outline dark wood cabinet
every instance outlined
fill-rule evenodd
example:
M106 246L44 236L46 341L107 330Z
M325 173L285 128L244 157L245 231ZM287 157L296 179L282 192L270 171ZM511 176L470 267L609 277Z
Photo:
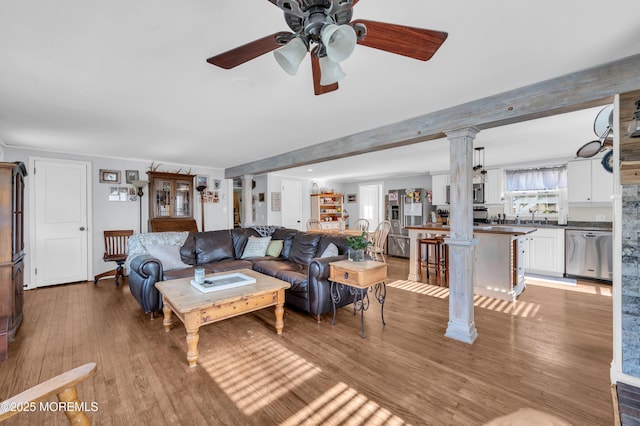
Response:
M27 174L25 165L21 163L0 163L0 360L7 359L8 342L13 341L14 337L23 317L24 251L24 179Z
M182 222L193 223L194 215L193 209L194 205L194 179L195 175L188 174L148 171L149 181L149 231L158 231L160 227L154 226L157 223L162 225L164 231L167 223L176 223L176 230L183 228Z

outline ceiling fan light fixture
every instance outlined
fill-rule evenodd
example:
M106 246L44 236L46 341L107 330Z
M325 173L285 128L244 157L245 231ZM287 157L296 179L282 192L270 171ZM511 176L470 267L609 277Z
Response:
M325 46L327 55L331 61L338 63L346 59L351 55L355 48L357 40L357 36L355 30L349 25L341 25L329 24L324 26L321 32L321 39L324 46Z
M346 75L338 63L332 61L326 56L319 58L320 72L321 78L319 83L323 86L327 86L338 82L343 79Z
M284 71L293 76L296 74L301 63L308 51L307 46L302 39L298 37L295 37L282 47L273 52L275 59Z

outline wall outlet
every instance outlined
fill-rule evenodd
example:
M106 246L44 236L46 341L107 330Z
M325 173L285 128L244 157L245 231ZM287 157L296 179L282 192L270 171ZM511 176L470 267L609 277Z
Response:
M606 216L604 215L595 215L595 220L598 221L604 221L606 220Z

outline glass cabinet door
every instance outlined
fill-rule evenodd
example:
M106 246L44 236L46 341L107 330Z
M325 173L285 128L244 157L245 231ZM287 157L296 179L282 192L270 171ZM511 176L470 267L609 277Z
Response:
M194 175L164 172L157 172L149 171L150 186L149 209L149 219L160 218L166 219L171 218L182 219L193 218L193 181Z
M176 188L175 195L176 193L175 214L176 217L192 217L192 212L190 211L191 201L190 197L191 195L191 182L178 180L175 182Z
M155 217L167 217L171 216L171 189L172 181L166 180L156 180L154 183L155 209Z

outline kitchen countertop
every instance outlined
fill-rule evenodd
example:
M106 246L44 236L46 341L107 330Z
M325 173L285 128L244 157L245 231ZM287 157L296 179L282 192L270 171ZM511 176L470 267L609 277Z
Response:
M511 235L525 235L536 231L537 227L525 226L495 225L486 224L487 225L475 226L473 228L474 233L506 234ZM428 223L420 226L410 226L406 229L413 230L417 230L438 231L449 232L450 227L447 225L443 225L440 223Z
M509 223L504 225L500 224L491 226L505 226L514 227L537 228L563 229L572 230L597 231L612 231L612 227L611 223L604 222L602 223L576 222L578 223L570 223L567 225L559 225L555 223L543 224L536 223L536 224L525 223L517 224Z

